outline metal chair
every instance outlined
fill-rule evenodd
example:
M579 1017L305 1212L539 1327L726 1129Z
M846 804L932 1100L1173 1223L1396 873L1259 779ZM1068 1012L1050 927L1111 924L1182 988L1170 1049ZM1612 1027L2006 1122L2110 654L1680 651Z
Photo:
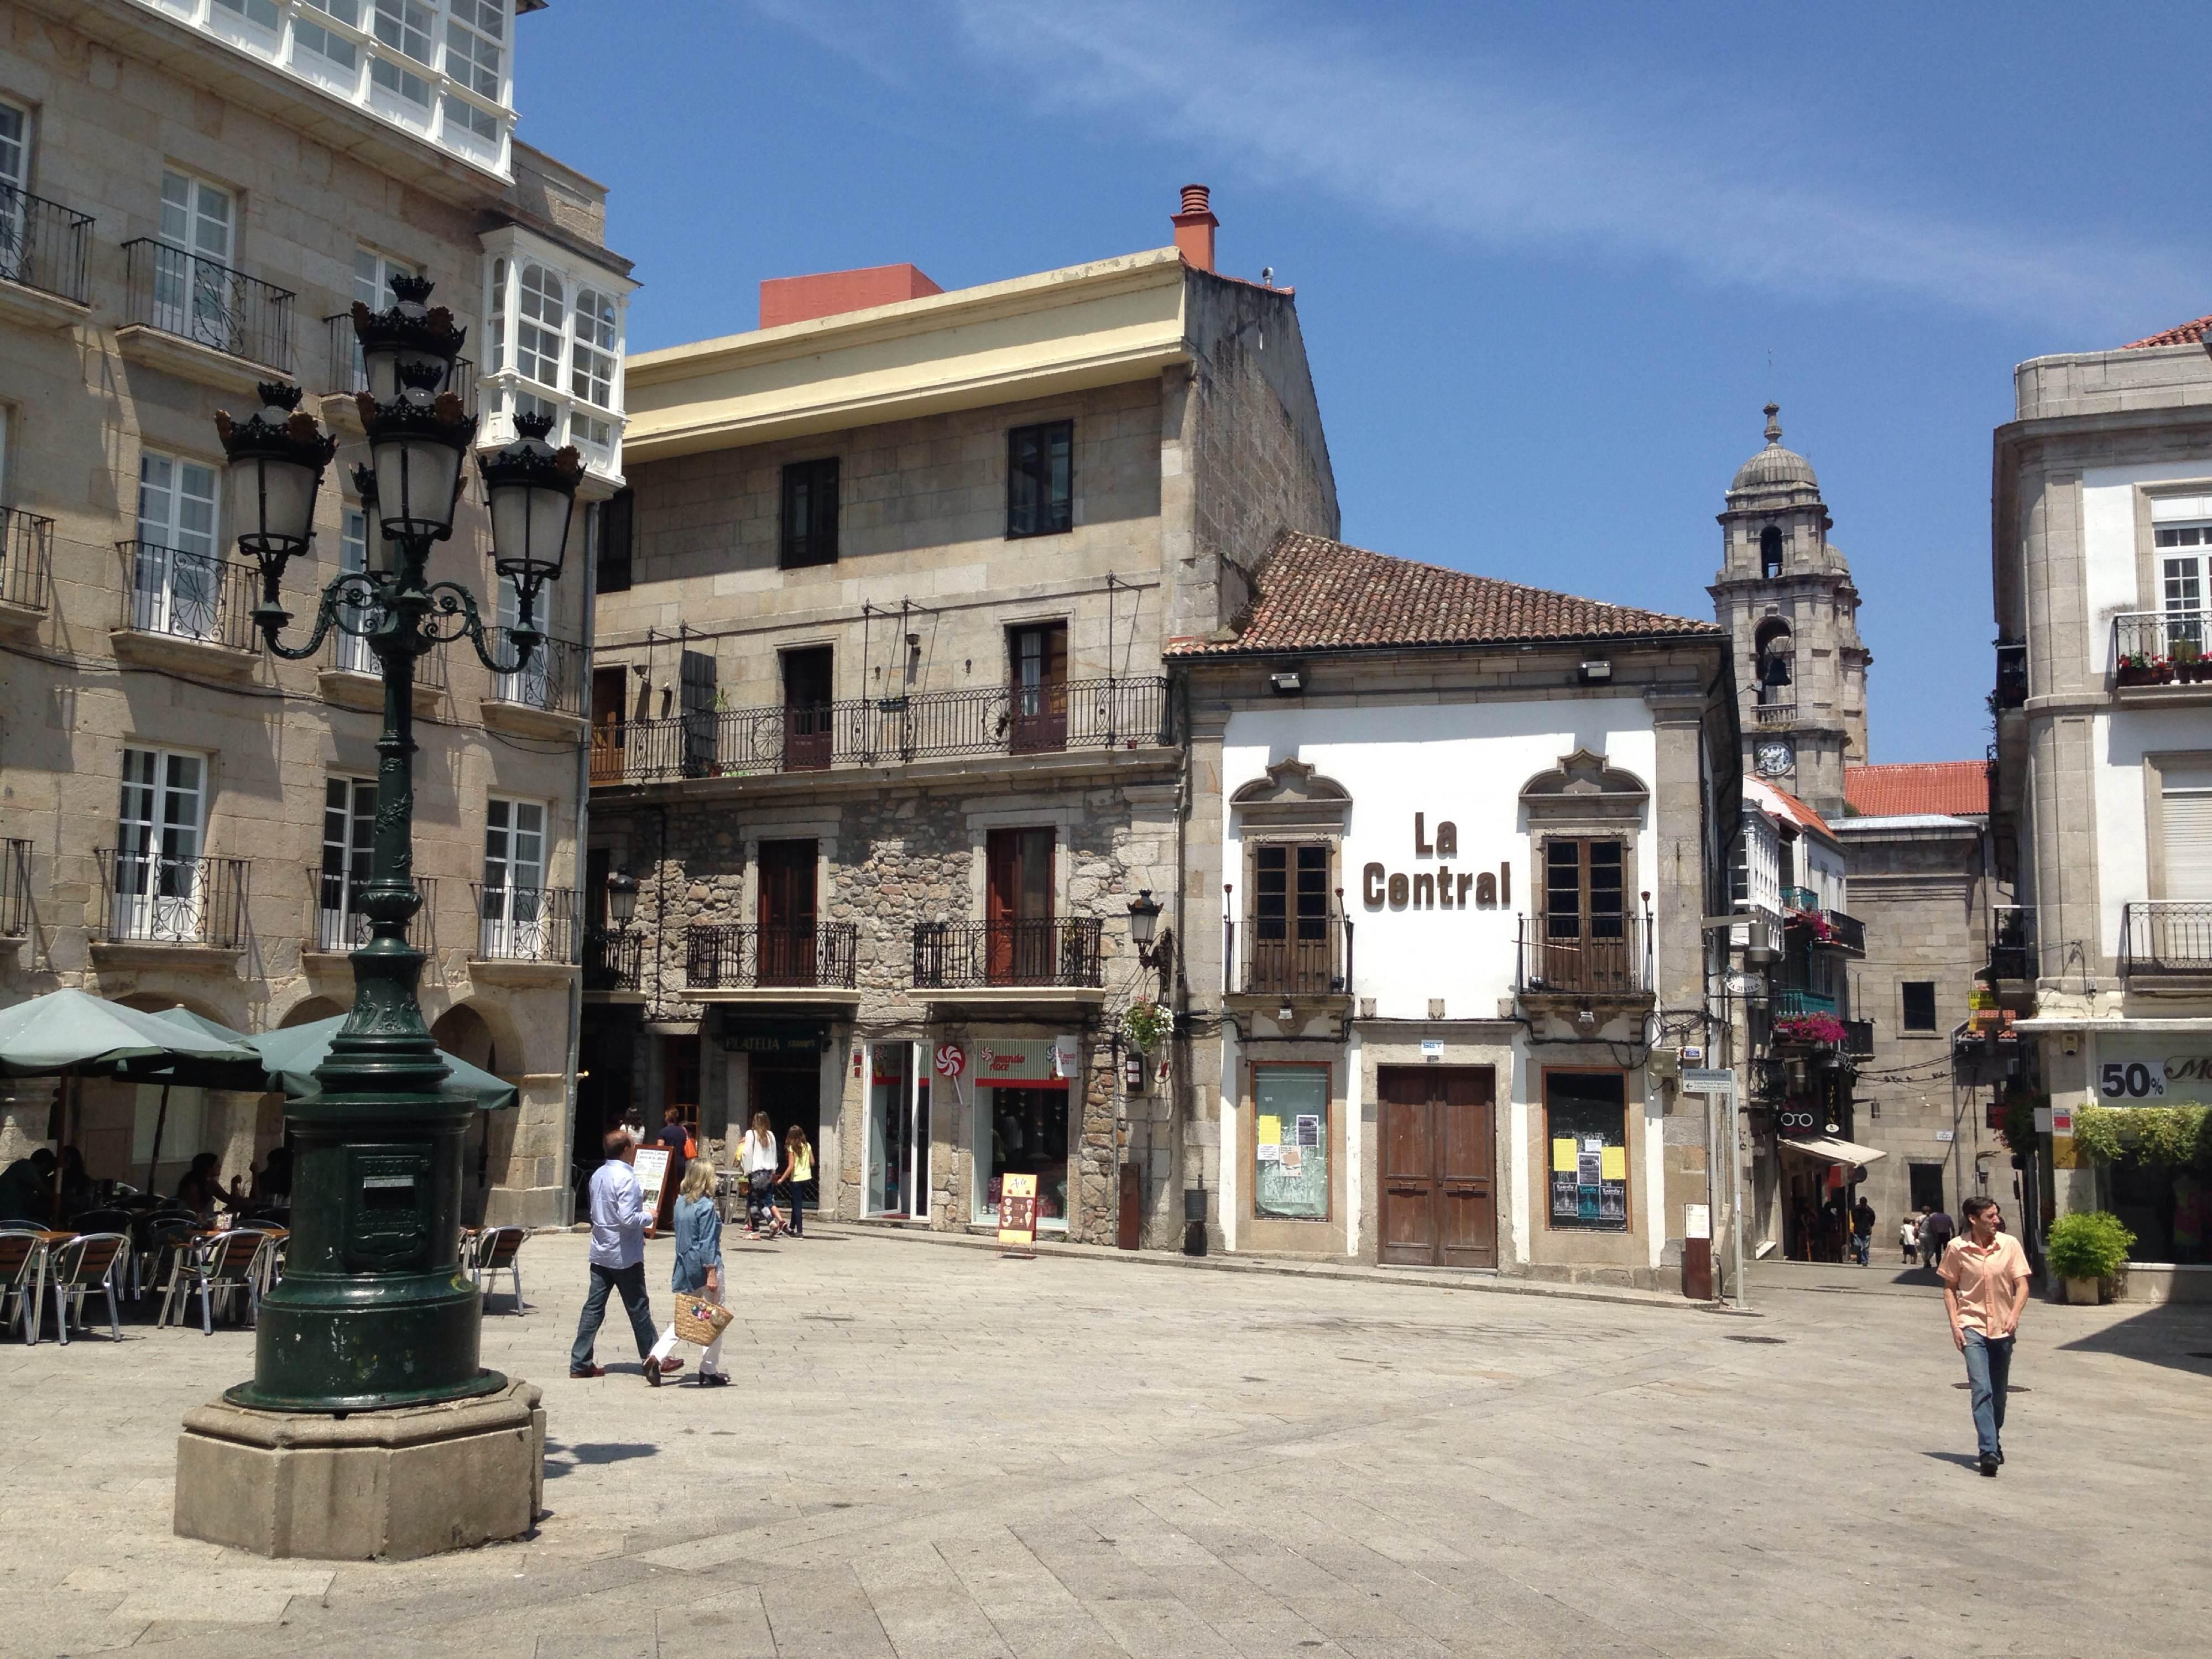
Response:
M21 1228L0 1228L0 1328L4 1328L9 1316L8 1310L12 1300L27 1346L36 1346L41 1314L47 1242L41 1232Z
M201 1236L198 1219L188 1212L181 1214L161 1213L143 1221L132 1230L137 1246L134 1255L131 1292L134 1301L142 1298L147 1288L162 1289L166 1274L173 1276L179 1259L193 1248Z
M131 1240L125 1233L83 1234L53 1248L49 1254L48 1287L52 1291L60 1343L68 1346L70 1317L74 1313L82 1331L85 1299L96 1290L106 1292L112 1340L120 1340L116 1281L131 1263Z
M519 1269L519 1252L527 1235L520 1226L502 1226L486 1230L477 1238L468 1266L472 1281L477 1285L486 1304L495 1291L492 1285L499 1273L506 1273L512 1276L516 1314L526 1311Z
M250 1318L258 1321L261 1256L269 1245L268 1235L252 1231L229 1231L201 1239L175 1255L157 1324L167 1322L173 1304L177 1309L179 1324L195 1290L201 1296L204 1334L212 1334L212 1304L218 1296L223 1300L228 1316L233 1298L242 1290L248 1297Z
M281 1224L262 1218L239 1220L235 1230L263 1233L270 1242L260 1260L258 1294L264 1297L282 1275L290 1229Z

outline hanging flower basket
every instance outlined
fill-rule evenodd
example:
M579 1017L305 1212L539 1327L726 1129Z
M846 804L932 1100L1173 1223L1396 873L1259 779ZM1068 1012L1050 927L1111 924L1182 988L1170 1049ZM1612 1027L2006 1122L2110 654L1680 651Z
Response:
M1156 1002L1139 1000L1132 1003L1123 1012L1120 1023L1121 1036L1140 1051L1149 1054L1169 1038L1173 1030L1173 1014L1170 1009Z
M1777 1042L1839 1047L1845 1042L1846 1034L1843 1024L1825 1013L1783 1018L1775 1021L1771 1028L1772 1040Z

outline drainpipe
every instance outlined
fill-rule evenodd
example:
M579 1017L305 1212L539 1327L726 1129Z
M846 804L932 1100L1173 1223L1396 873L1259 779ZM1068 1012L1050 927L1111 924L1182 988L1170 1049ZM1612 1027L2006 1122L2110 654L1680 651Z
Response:
M592 556L586 558L580 647L581 684L579 703L586 728L577 747L576 799L573 838L574 896L572 902L571 962L576 966L569 987L564 1091L564 1133L561 1141L558 1212L561 1225L572 1225L574 1193L573 1158L580 1055L582 932L588 913L586 896L591 739L592 726L592 672L596 592L597 538L586 537L586 545Z

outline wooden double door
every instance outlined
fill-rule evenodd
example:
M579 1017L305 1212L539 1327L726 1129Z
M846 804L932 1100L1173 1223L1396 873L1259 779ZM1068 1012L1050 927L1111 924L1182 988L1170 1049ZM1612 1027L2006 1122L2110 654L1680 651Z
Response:
M1495 1073L1493 1068L1422 1066L1379 1067L1381 1185L1380 1258L1382 1264L1494 1267L1498 1260L1495 1170Z

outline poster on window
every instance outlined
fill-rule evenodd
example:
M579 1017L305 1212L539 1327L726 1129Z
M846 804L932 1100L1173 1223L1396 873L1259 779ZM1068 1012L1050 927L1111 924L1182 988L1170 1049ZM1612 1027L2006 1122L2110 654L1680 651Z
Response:
M1618 1073L1553 1072L1546 1076L1547 1134L1551 1146L1548 1176L1550 1225L1556 1229L1626 1231L1628 1222L1625 1079Z
M1255 1068L1255 1216L1261 1218L1325 1220L1329 1217L1329 1155L1326 1127L1328 1106L1328 1071L1322 1066L1261 1066Z

